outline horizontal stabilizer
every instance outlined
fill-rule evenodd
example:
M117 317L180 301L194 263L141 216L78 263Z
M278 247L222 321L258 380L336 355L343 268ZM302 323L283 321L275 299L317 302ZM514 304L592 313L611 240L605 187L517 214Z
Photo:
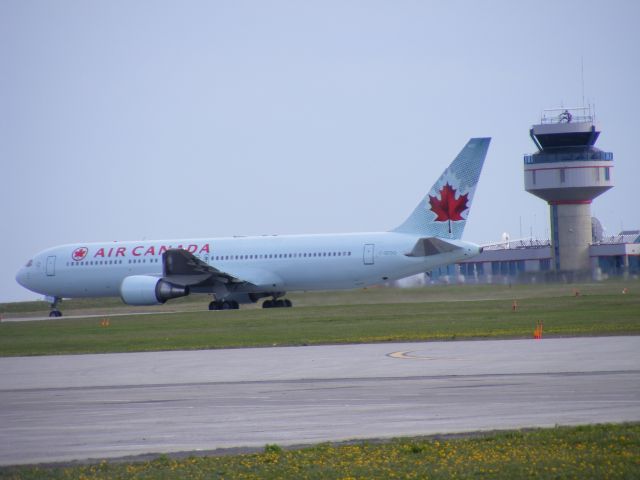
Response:
M428 237L419 239L414 246L411 252L405 254L406 256L413 257L423 257L445 253L447 253L462 248L458 246L436 237Z

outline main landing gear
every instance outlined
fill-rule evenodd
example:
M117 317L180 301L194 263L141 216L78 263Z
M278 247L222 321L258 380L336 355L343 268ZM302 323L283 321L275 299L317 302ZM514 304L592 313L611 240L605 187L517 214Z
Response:
M62 300L61 298L57 297L53 297L53 301L49 304L51 309L49 315L50 318L58 318L62 316L62 312L58 310L57 306Z
M287 308L292 307L292 302L288 299L280 298L280 295L284 295L284 291L279 293L265 294L250 294L247 298L246 303L253 302L255 303L257 300L266 296L270 296L273 298L263 301L262 308ZM222 310L234 310L239 309L239 301L230 299L228 300L218 299L220 300L214 300L210 302L208 308L213 311ZM245 300L241 298L241 302L245 303Z
M239 309L239 305L237 301L233 300L228 301L224 300L225 301L214 301L210 302L209 306L209 310L232 310Z
M288 299L274 299L272 300L267 300L263 302L262 307L265 308L288 308L292 307L292 302Z

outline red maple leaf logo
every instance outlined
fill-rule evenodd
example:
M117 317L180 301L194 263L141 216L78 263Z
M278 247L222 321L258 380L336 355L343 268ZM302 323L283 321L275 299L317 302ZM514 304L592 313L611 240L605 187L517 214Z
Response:
M88 248L84 247L79 247L72 252L72 259L75 261L80 261L84 259L88 252Z
M436 197L429 195L429 202L431 206L431 210L437 215L435 221L441 221L439 222L449 221L449 231L451 234L451 221L464 220L461 213L468 209L467 203L468 201L468 193L455 198L456 190L447 182L440 191L440 200Z

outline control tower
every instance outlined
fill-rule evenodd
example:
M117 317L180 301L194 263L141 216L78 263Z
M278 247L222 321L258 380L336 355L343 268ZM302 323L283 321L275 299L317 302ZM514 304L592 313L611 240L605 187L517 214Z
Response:
M543 111L541 122L530 129L530 136L538 149L537 153L524 156L524 178L526 190L548 202L550 209L552 260L553 269L558 272L587 273L590 269L589 246L592 242L592 234L590 205L592 200L612 187L613 154L594 147L600 133L590 107L585 108L557 109Z

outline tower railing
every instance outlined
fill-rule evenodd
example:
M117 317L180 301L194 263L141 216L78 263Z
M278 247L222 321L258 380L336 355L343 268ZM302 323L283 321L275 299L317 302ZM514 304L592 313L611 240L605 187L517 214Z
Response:
M566 152L554 154L555 153L546 153L524 154L524 164L547 163L559 162L582 161L588 161L592 160L601 161L613 161L613 152L596 151L582 151L574 153Z
M541 117L541 124L577 123L594 123L594 115L592 114L591 107L574 107L572 108L560 108L543 110Z

